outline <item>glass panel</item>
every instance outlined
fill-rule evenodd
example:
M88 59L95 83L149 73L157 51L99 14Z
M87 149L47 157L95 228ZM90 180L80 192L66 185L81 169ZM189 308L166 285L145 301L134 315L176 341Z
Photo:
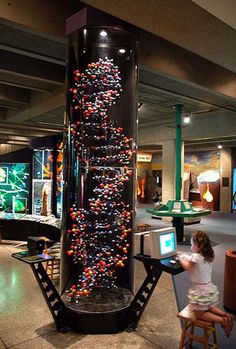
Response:
M136 130L137 122L136 117L137 101L136 97L137 85L136 42L132 35L118 28L87 27L72 35L69 41L68 73L67 77L68 83L67 116L65 139L65 177L63 228L63 247L68 256L63 261L64 265L63 269L62 282L67 283L70 274L71 263L69 259L73 261L76 271L75 276L70 282L72 286L68 290L69 300L77 302L87 296L94 300L98 295L107 294L107 289L117 289L132 288L132 236L134 213L134 184L136 156Z

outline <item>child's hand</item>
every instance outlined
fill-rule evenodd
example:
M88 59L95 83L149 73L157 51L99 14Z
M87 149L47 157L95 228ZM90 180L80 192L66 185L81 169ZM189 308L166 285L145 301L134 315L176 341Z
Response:
M180 252L177 254L177 258L175 259L180 260L189 260L190 256L189 255L182 252Z

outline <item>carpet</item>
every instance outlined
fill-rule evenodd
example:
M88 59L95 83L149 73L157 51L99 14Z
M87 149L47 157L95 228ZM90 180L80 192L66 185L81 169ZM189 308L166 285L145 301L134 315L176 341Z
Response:
M216 284L220 292L220 302L219 307L223 309L223 297L224 277L225 251L225 246L219 245L214 247L215 255L215 259L213 265L212 282ZM177 306L179 311L183 309L188 303L187 292L191 284L188 276L187 272L184 272L172 277L176 296ZM220 325L216 324L216 329L219 348L224 349L236 349L236 318L234 318L234 327L232 332L230 338L226 338L224 331ZM190 248L186 246L179 246L179 249L184 252L190 252ZM202 345L195 342L192 348L202 348ZM200 335L200 330L195 332Z

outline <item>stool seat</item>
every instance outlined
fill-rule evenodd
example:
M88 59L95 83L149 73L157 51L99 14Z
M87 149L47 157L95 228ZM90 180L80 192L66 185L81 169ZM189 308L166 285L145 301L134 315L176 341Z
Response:
M150 224L144 223L138 223L137 225L136 223L137 231L144 231L148 230L151 226Z
M210 347L215 349L219 349L216 336L215 326L214 322L210 322L202 320L197 319L195 313L191 309L189 305L181 311L176 315L183 321L182 333L181 338L179 345L179 349L183 348L189 343L191 347L193 341L198 342L203 344L203 348L206 349ZM201 336L193 334L195 327L200 327L203 331L203 335ZM209 336L213 336L213 342L209 342ZM190 331L188 332L189 327Z

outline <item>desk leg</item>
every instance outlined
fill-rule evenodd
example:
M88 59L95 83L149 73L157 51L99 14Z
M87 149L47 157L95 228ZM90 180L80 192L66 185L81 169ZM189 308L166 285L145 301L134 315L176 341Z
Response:
M130 322L129 326L127 330L133 330L136 328L146 306L153 292L162 273L161 269L153 266L149 267L144 263L145 268L147 272L147 275L144 281L133 300L130 306Z
M176 228L177 242L183 242L184 234L184 221L183 217L173 217L173 226Z
M60 332L68 332L69 329L65 324L66 309L63 302L62 302L61 298L56 289L45 270L41 262L40 262L36 264L30 264L36 279L40 287L47 304L56 324L57 328Z

